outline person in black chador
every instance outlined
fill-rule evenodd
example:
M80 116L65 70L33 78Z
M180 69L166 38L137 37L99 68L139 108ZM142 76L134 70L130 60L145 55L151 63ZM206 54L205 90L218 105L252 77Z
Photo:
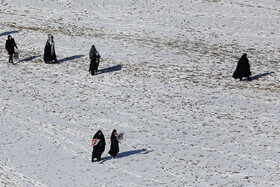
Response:
M116 156L119 151L119 142L117 138L118 135L116 130L114 129L112 132L110 139L111 143L111 145L110 149L108 153L114 158L116 158Z
M95 159L96 157L99 162L101 160L101 156L105 149L105 145L106 145L104 136L101 130L98 130L96 134L92 137L95 139L99 139L99 140L98 144L93 147L92 158L92 162L94 161L94 157Z
M11 35L8 35L8 41L7 39L5 47L8 52L9 56L9 63L13 63L13 54L15 53L15 49L14 49L15 47L18 48L14 40Z
M239 78L241 82L243 77L247 77L248 79L249 80L250 80L250 76L251 74L249 62L247 56L247 55L248 54L244 53L241 58L240 58L238 62L237 67L233 75L233 78L237 79L238 78Z
M100 57L101 57L97 50L96 51L96 47L93 45L92 45L89 55L90 60L92 61L90 61L89 72L92 74L90 75L94 75L98 70L99 63L100 61Z
M55 52L55 47L54 38L50 33L48 36L48 39L45 46L44 53L44 59L45 63L57 63L56 53Z

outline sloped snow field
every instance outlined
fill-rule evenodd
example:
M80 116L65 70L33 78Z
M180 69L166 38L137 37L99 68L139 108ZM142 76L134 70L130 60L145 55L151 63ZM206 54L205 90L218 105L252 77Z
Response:
M280 186L280 70L279 66L280 46L280 0L151 0L147 1L121 0L0 0L0 36L2 43L0 47L0 90L0 123L0 186L177 186ZM104 132L107 144L101 162L91 162L91 139L95 132L100 129ZM235 80L231 77L239 58L245 51L248 55L252 73L252 81L243 81ZM54 35L59 64L44 64L43 59L43 49L49 33ZM109 136L114 128L125 133L126 139L120 143L120 152L117 159L111 159L107 152L110 146ZM20 51L20 61L17 65L8 64L8 58L4 45L9 33L14 37ZM99 51L102 57L99 74L95 76L89 75L88 70L89 63L88 54L93 43Z

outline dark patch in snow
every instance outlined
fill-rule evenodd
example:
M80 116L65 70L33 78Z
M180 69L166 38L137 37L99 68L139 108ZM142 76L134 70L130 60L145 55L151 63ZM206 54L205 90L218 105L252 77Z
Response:
M86 56L84 55L73 55L75 56L67 57L63 59L58 60L58 63L61 63L73 60Z

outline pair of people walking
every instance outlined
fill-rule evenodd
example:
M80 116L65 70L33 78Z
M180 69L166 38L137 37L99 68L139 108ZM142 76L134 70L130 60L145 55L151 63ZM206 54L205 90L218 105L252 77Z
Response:
M98 143L97 144L93 146L92 158L91 161L94 162L94 160L96 157L99 162L101 160L101 156L105 149L105 145L106 145L104 136L101 130L98 130L96 134L93 137L93 139L98 139ZM110 139L111 143L110 149L108 153L114 158L115 158L119 151L119 141L117 137L118 135L116 129L114 129L111 134L111 135Z
M45 46L44 53L44 59L45 63L57 63L57 60L55 50L54 38L50 33L48 36L48 39ZM9 63L13 63L13 56L15 53L15 48L19 49L18 48L16 44L14 39L13 39L11 35L9 35L7 40L6 43L5 47L8 52L9 56Z

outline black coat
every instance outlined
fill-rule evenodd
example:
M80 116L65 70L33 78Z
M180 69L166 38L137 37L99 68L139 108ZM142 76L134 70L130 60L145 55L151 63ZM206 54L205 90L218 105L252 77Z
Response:
M48 63L52 62L57 63L57 60L55 51L54 46L51 45L47 40L44 51L44 59L45 63ZM53 46L53 50L52 49Z
M111 144L110 149L108 153L113 157L115 158L117 154L119 151L119 142L115 134L114 135L114 130L111 135L110 141L111 139Z
M100 140L97 145L96 144L93 148L92 157L92 162L94 158L97 158L99 161L101 158L101 156L105 149L105 145L106 145L104 136L102 132L101 131L100 129L93 137L94 139L98 139ZM99 132L101 132L101 135L99 135Z
M235 71L232 77L236 79L238 78L241 79L244 77L249 77L251 74L249 62L247 56L248 55L243 55L239 60Z
M14 50L15 46L17 49L17 46L13 38L11 39L9 41L9 38L6 42L6 45L5 45L7 52L8 50L9 55L13 55L15 52L15 48Z
M93 72L98 70L99 60L101 57L97 50L96 49L94 45L93 45L90 51L89 56L89 57L91 61L90 60L89 72L92 72L93 74L95 73Z

